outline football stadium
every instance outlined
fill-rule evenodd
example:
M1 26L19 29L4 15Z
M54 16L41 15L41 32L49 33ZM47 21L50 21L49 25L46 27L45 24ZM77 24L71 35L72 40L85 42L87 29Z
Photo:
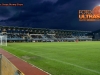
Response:
M100 0L0 0L0 75L100 75Z
M100 55L100 45L99 47L100 42L98 41L100 38L100 32L99 30L92 32L93 31L88 31L70 30L50 29L40 28L32 28L24 27L6 26L0 26L0 48L1 46L0 51L1 55L0 60L1 65L0 66L1 70L0 73L3 75L9 75L7 74L14 75L100 75L100 59L99 61ZM18 61L21 60L24 62L25 62L41 71L45 72L47 74L37 74L39 73L33 74L31 73L23 74L27 71L23 72L25 71L18 66L20 64L20 66L27 69L28 72L28 69L30 73L31 69L29 69L23 65L25 63L20 63ZM33 70L33 72L38 72L34 70ZM12 56L8 55L10 54L14 56ZM7 56L7 52L9 53ZM19 60L15 59L18 58ZM17 61L18 63L16 63Z

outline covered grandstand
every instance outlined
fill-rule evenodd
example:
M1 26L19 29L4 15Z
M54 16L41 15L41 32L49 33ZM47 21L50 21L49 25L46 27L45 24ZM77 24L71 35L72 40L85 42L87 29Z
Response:
M78 39L80 41L84 41L88 40L88 41L92 40L92 36L87 34L91 33L91 31L87 31L73 30L67 30L53 29L39 28L33 28L25 27L21 27L13 26L15 27L11 26L0 26L0 35L7 35L7 41L10 42L52 42L56 41L56 42L60 41L58 42L67 41L74 41Z
M93 35L93 40L100 40L100 29L95 31L94 31L90 34Z

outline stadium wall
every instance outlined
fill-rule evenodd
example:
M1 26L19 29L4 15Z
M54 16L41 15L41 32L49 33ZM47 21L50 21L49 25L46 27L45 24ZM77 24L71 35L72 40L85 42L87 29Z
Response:
M14 66L6 57L1 54L0 55L0 75L24 75L21 71Z

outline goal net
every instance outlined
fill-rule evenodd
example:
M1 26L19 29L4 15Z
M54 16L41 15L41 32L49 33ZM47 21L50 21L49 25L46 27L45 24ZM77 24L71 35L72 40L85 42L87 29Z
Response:
M0 35L0 46L7 46L7 36L5 35Z

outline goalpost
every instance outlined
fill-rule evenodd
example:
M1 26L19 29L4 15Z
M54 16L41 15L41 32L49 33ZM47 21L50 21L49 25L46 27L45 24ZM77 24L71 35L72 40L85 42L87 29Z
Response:
M0 35L0 46L7 46L7 35Z

